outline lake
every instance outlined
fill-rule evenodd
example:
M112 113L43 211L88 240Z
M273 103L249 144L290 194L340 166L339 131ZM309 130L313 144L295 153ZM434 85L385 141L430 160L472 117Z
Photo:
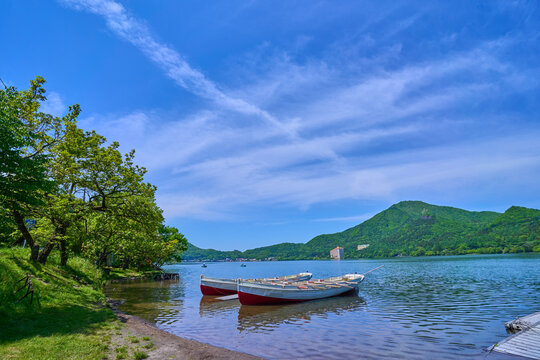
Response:
M540 311L540 254L491 255L401 258L374 260L259 262L248 262L245 268L240 267L240 263L208 263L207 269L198 264L166 265L167 271L180 273L180 281L146 281L110 284L106 290L108 297L125 300L120 310L155 323L159 328L183 337L272 359L337 359L372 358L440 359L473 358L510 359L514 357L485 352L485 348L507 337L504 323L517 317ZM352 272L363 273L382 264L386 267L369 274L361 285L359 294L296 304L263 306L241 306L238 301L211 302L201 296L199 286L200 275L229 278L256 278L294 274L307 270L313 273L314 278L324 278Z

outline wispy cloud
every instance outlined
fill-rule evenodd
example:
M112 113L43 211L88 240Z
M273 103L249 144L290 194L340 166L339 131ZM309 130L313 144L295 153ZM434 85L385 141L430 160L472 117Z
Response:
M315 219L312 221L319 222L350 222L359 223L364 221L372 217L374 214L370 213L369 214L365 214L354 216L341 217L321 218Z
M163 69L168 77L185 89L197 95L212 101L222 107L244 114L253 116L258 119L262 119L290 136L295 136L293 128L281 122L268 112L240 98L229 96L201 72L193 67L176 51L167 45L158 41L141 21L129 14L122 4L112 0L59 0L62 2L78 10L85 10L103 17L106 21L107 26L113 33L137 47L145 56Z
M66 112L67 108L62 99L60 95L56 92L49 92L46 94L47 100L41 104L40 111L46 113L51 114L57 116L62 116Z
M461 188L464 195L483 182L491 182L493 178L498 178L501 186L510 186L508 173L539 172L540 148L534 140L540 136L540 129L531 128L529 132L461 142L416 149L398 149L383 154L370 152L370 148L379 142L398 141L406 134L414 134L420 130L414 126L376 128L368 131L277 143L271 142L265 145L256 145L259 141L264 142L264 134L254 133L254 144L243 140L250 137L247 129L225 132L209 127L213 114L202 113L181 121L157 126L151 117L159 115L138 112L118 119L114 122L102 121L108 128L93 123L99 132L114 134L124 144L136 144L139 162L151 168L152 181L159 183L158 200L169 218L184 217L204 219L219 219L236 218L241 207L257 204L261 206L279 205L306 208L314 204L350 199L393 200L409 194L428 194L432 192L451 192ZM335 159L332 154L344 154L364 146L365 150ZM446 128L454 126L451 121Z
M366 66L373 59L400 57L401 46L396 44L366 58L340 58L344 52L331 45L333 54L301 62L285 51L245 54L236 70L244 80L225 90L187 62L174 48L158 41L145 24L133 16L120 3L110 0L62 0L70 6L102 16L113 33L134 45L178 85L212 103L187 116L164 115L158 110L154 112L138 110L122 115L93 115L82 122L138 151L138 161L152 170L151 175L159 186L158 199L167 216L218 219L234 217L238 208L248 205L281 205L305 209L313 205L349 199L381 199L390 201L411 194L438 191L442 193L458 189L467 194L470 184L479 184L509 173L539 173L540 150L535 139L540 136L540 128L533 124L525 128L484 137L485 132L493 132L494 110L487 107L478 115L474 112L486 102L500 100L538 84L524 76L524 71L501 59L499 51L507 46L511 39L488 41L467 49L452 51L428 60L404 62L392 67ZM415 15L404 19L381 36L392 36L415 25L420 17ZM363 215L320 219L315 221L363 221ZM464 124L470 117L481 126L467 128ZM503 186L513 185L507 178Z

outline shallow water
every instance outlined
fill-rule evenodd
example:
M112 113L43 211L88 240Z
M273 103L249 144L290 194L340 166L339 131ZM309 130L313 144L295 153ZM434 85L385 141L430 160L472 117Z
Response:
M485 348L507 337L503 322L540 310L540 254L524 254L520 255L499 255L405 258L378 260L327 261L254 262L241 269L240 263L209 263L207 268L187 264L166 266L167 271L180 273L180 281L115 283L106 288L109 297L125 300L121 310L153 322L160 328L180 336L268 358L291 359L303 359L404 358L408 359L509 358L501 355L486 353ZM296 304L264 306L241 306L237 300L224 302L211 302L202 297L199 288L200 275L234 278L255 278L293 274L308 270L318 279L353 272L362 273L382 264L386 266L370 274L361 285L358 295L347 296Z

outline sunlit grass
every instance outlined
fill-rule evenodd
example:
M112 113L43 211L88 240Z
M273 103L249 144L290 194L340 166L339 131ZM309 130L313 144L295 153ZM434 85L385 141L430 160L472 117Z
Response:
M51 256L46 266L28 260L29 253L27 248L0 249L0 314L2 325L0 329L0 359L102 359L106 354L110 337L107 333L113 330L117 326L113 312L104 305L104 296L101 289L103 279L101 271L88 261L80 258L71 258L65 268L60 267L55 256ZM17 291L25 282L17 282L23 278L30 273L34 289L34 298L31 305L29 296L17 303L27 289Z

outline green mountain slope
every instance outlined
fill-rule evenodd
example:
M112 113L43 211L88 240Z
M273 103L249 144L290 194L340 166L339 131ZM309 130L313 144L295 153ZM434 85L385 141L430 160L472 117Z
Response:
M217 260L241 258L265 259L271 257L281 259L329 259L329 251L337 246L344 247L345 258L361 258L388 257L401 255L408 256L483 253L520 252L540 251L540 210L512 206L503 214L492 212L474 212L450 207L433 205L418 201L404 201L394 205L356 226L339 233L319 235L305 244L284 243L243 251L229 251L225 252L209 249L200 249L192 245L184 255L184 259L199 259ZM369 244L368 248L358 251L358 244Z

